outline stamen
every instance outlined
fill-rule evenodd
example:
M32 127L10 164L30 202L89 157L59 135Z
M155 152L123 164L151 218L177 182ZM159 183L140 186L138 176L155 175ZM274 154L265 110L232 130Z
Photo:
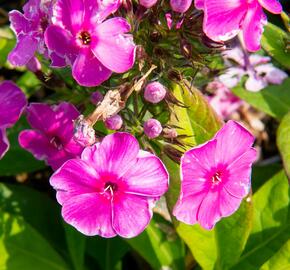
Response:
M91 35L86 31L84 31L80 33L79 38L82 42L84 46L85 45L89 45L91 42Z
M118 190L118 186L114 183L110 182L107 182L105 185L104 193L108 191L110 191L111 195L112 197L114 193L114 192Z
M221 176L221 172L217 171L219 172L217 172L213 175L211 179L213 184L218 184L222 181Z
M51 144L56 148L59 150L62 150L63 146L61 140L57 137L56 136L54 137L50 140L50 144Z

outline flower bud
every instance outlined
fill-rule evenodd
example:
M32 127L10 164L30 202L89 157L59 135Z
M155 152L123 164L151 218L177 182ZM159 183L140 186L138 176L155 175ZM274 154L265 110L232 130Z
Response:
M149 138L152 139L157 137L161 134L162 130L162 128L161 124L158 120L154 119L150 119L146 121L143 126L145 135Z
M144 99L149 102L154 104L158 103L163 100L166 95L167 92L165 88L161 83L157 82L150 82L145 88L144 95Z
M105 120L105 124L106 128L110 129L111 130L118 130L122 127L123 123L122 117L118 115L115 115L110 117Z
M104 97L103 96L99 91L96 91L92 93L90 99L92 103L96 105L103 100Z
M150 8L156 4L158 0L140 0L139 3L141 5L147 8Z
M91 145L95 143L96 141L95 132L92 126L90 126L88 122L85 120L83 115L80 115L74 122L74 140L82 146L86 147Z
M170 4L173 11L180 13L183 13L187 11L190 7L192 3L192 0L170 0Z
M165 138L172 139L176 138L178 135L177 131L175 130L177 129L171 128L164 128L163 130L164 136Z

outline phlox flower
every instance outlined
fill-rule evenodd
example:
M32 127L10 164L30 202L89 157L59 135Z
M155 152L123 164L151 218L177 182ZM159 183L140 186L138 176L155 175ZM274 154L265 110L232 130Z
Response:
M245 43L246 47L249 51L256 51L260 49L260 41L264 26L267 22L267 18L263 10L263 8L274 14L280 14L282 11L282 7L278 0L196 0L195 4L196 8L203 10L204 14L203 29L206 35L213 40L219 42L228 40L232 38L242 31L243 39Z
M248 131L235 121L228 121L222 128L213 139L202 145L193 148L185 153L181 160L181 193L173 212L177 219L185 223L190 224L199 223L204 229L212 229L219 220L232 214L238 209L243 198L248 194L250 187L251 166L256 158L256 151L252 146L254 138Z
M216 80L207 85L207 89L213 92L212 96L208 97L208 100L210 104L221 118L226 119L228 119L232 113L234 113L243 103L243 101L232 93L230 89L229 89L222 83Z
M28 66L30 61L34 61L34 56L36 51L47 56L47 51L44 42L44 32L49 22L50 1L46 0L29 0L23 7L24 14L16 10L14 10L9 13L9 17L11 24L11 28L15 33L17 37L17 43L15 48L9 53L8 59L10 63L16 66L22 66L28 64Z
M130 31L130 25L124 18L116 17L105 20L109 15L117 10L120 4L118 0L103 1L99 0L56 0L53 9L52 24L47 29L45 33L45 41L50 51L61 57L63 57L68 65L72 66L72 74L75 80L81 85L89 87L99 85L110 77L113 72L122 73L132 68L135 60L135 46L132 35L126 33ZM58 65L54 64L55 68Z
M115 133L105 137L102 142L89 147L85 148L80 159L73 159L66 162L59 170L54 173L50 179L50 184L56 189L58 202L62 205L62 215L65 221L73 226L79 231L86 235L99 235L106 238L113 237L117 235L128 238L136 236L144 230L149 223L152 217L152 209L159 198L167 191L169 176L166 169L160 159L148 152L140 150L138 142L133 136L127 133Z
M27 119L30 125L34 129L30 130L24 130L19 135L19 144L25 149L33 154L36 159L44 160L55 170L59 168L63 163L69 159L79 157L83 149L84 148L73 139L74 129L73 121L78 118L79 113L75 107L69 103L63 102L58 105L50 106L48 104L34 103L30 104L26 111L27 115Z
M5 154L9 148L9 142L6 133L6 129L12 127L18 120L27 103L24 93L13 83L9 81L5 81L0 84L0 102L1 106L0 123L0 160Z
M270 62L272 58L263 56L256 54L245 55L242 50L238 47L234 48L236 49L229 50L223 53L223 57L228 68L225 73L219 76L219 81L223 83L226 87L231 88L237 86L243 77L243 76L247 75L248 77L245 83L245 88L250 91L256 92L266 87L270 84L280 84L289 76L285 72L276 67ZM233 65L234 62L237 65Z

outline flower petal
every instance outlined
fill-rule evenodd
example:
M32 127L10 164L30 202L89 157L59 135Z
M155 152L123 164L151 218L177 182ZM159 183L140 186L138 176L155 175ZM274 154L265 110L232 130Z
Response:
M12 50L8 56L8 60L12 65L17 66L23 66L27 64L31 59L34 55L37 49L38 43L36 39L28 35L24 34L19 36L18 37L16 47Z
M260 49L261 45L260 44L261 37L263 32L263 28L267 23L267 18L263 11L262 7L255 1L253 1L253 2L249 4L249 8L247 14L245 18L242 26L243 32L243 37L245 44L246 47L249 51L254 52Z
M93 52L103 65L109 69L113 71L118 73L122 73L130 69L134 65L135 59L135 49L136 47L134 43L131 35L127 35L123 34L130 30L130 25L125 19L116 17L105 21L97 26L96 31L97 35L96 36L97 42L93 46Z
M9 148L9 142L6 134L6 130L2 129L0 129L0 159L2 159L4 155L5 155Z
M101 22L111 14L117 11L120 6L122 2L123 1L117 0L109 0L105 1L101 0L97 0L97 3L98 7L96 11L96 18L98 23L100 23Z
M222 189L220 192L219 197L219 203L220 213L222 217L226 217L232 215L239 207L241 203L242 199L235 197L228 193L226 190Z
M278 0L258 0L258 1L260 4L261 5L270 12L274 14L280 14L282 11L282 6Z
M217 164L221 164L228 165L230 164L243 154L250 149L253 143L255 138L250 132L237 122L233 121L228 121L216 135L215 137L217 141L216 150L216 160Z
M151 219L153 214L152 209L154 205L154 200L139 196L135 195L127 194L119 194L113 198L113 227L118 234L123 237L127 238L131 238L136 236L142 232L146 228L149 223Z
M122 176L127 185L126 193L143 195L147 196L158 197L162 196L168 188L169 175L164 165L160 159L156 156L144 151L140 151L138 155L136 163Z
M257 151L253 148L251 148L240 157L230 164L227 169L229 172L229 179L228 181L224 183L224 188L233 196L238 197L236 198L241 198L245 197L248 193L250 188L250 183L252 167L252 163L256 160L257 156Z
M74 78L80 85L90 87L97 86L108 79L111 76L112 72L104 66L103 65L93 54L90 50L86 50L81 52L80 53L73 64L72 73ZM109 53L112 54L112 52Z
M246 80L245 84L245 88L249 91L253 92L257 92L261 90L267 86L268 84L266 80L264 78L253 72L249 72L249 78Z
M0 97L1 107L0 122L0 126L1 128L6 127L10 127L17 122L19 118L27 103L24 93L13 83L9 81L5 81L0 84Z
M31 25L27 19L22 13L17 10L12 10L14 11L9 12L9 19L11 23L10 27L11 27L16 34L17 35L19 35L21 33L29 33L31 30L32 32Z
M206 0L204 6L204 11L205 15L203 27L204 31L208 37L215 41L225 41L230 39L237 35L240 30L242 22L246 14L247 10L247 0L225 0L221 1L211 0Z
M97 192L101 188L100 184L97 180L99 176L96 171L83 160L75 159L71 159L66 162L59 170L54 173L50 179L50 183L57 192L57 196L58 202L62 205L67 200L73 197L78 195Z
M204 8L204 1L206 0L195 0L194 2L196 9L203 10Z
M77 230L86 235L90 236L99 235L108 238L116 236L116 232L114 230L112 226L112 210L111 201L97 193L89 193L72 197L68 200L64 202L62 209L62 215L65 221L76 228Z

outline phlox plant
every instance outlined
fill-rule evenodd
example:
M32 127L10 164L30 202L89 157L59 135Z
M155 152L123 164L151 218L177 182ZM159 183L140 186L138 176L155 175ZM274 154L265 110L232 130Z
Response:
M232 269L290 269L290 198L289 194L290 160L289 134L290 118L290 81L288 77L290 66L289 41L289 18L283 9L287 9L287 1L269 0L29 0L8 2L0 6L0 50L0 180L0 268L5 270L34 269L112 270L123 269L227 270Z

